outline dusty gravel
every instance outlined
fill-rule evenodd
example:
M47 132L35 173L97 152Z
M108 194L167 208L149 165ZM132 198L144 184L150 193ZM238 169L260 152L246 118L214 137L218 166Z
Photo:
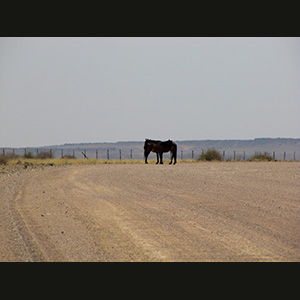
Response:
M165 165L119 164L70 166L20 170L13 172L1 171L0 179L0 261L300 261L300 162L217 162L215 163L180 163L174 166Z

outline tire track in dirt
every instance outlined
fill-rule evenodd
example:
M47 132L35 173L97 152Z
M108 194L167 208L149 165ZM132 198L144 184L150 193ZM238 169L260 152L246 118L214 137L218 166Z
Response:
M32 257L24 240L23 236L19 230L19 220L18 215L14 208L15 199L18 195L21 184L19 178L14 175L13 178L9 177L11 174L1 178L0 183L0 242L0 261L32 261Z
M9 174L7 178L1 180L0 185L0 191L1 220L3 221L0 227L0 234L2 235L0 249L0 261L39 261L44 260L40 247L37 247L36 243L33 242L34 238L30 231L26 220L17 207L17 202L25 196L24 182L31 179L31 172L18 172L15 174Z

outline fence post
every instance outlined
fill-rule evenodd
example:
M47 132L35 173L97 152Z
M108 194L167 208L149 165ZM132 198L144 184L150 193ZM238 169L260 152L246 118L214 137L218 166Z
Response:
M109 161L109 149L107 149L107 158Z
M286 152L284 152L284 162L286 159Z
M225 150L223 150L223 160L225 160Z
M233 159L235 162L235 159L236 151L233 151Z
M245 150L243 153L243 159L245 162Z
M194 150L192 150L192 159L194 159Z
M181 150L181 160L183 160L183 150Z
M275 160L275 151L273 151L273 160Z
M96 149L96 159L98 159L98 149Z
M130 151L130 159L132 159L132 148Z
M119 158L121 161L121 148L119 151Z

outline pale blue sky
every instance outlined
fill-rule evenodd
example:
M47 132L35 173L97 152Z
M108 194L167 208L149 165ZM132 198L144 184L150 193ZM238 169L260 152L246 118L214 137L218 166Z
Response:
M209 139L252 139L258 137L300 137L300 38L235 38L0 38L0 147L24 147L86 142L141 141L145 138L182 140Z

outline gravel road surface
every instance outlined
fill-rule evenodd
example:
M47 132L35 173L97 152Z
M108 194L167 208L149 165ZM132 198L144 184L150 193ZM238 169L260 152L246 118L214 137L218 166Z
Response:
M113 164L47 167L43 169L32 169L7 171L3 167L0 176L0 261L211 261L300 261L300 162L217 162L215 163L180 163L174 166L148 164Z

